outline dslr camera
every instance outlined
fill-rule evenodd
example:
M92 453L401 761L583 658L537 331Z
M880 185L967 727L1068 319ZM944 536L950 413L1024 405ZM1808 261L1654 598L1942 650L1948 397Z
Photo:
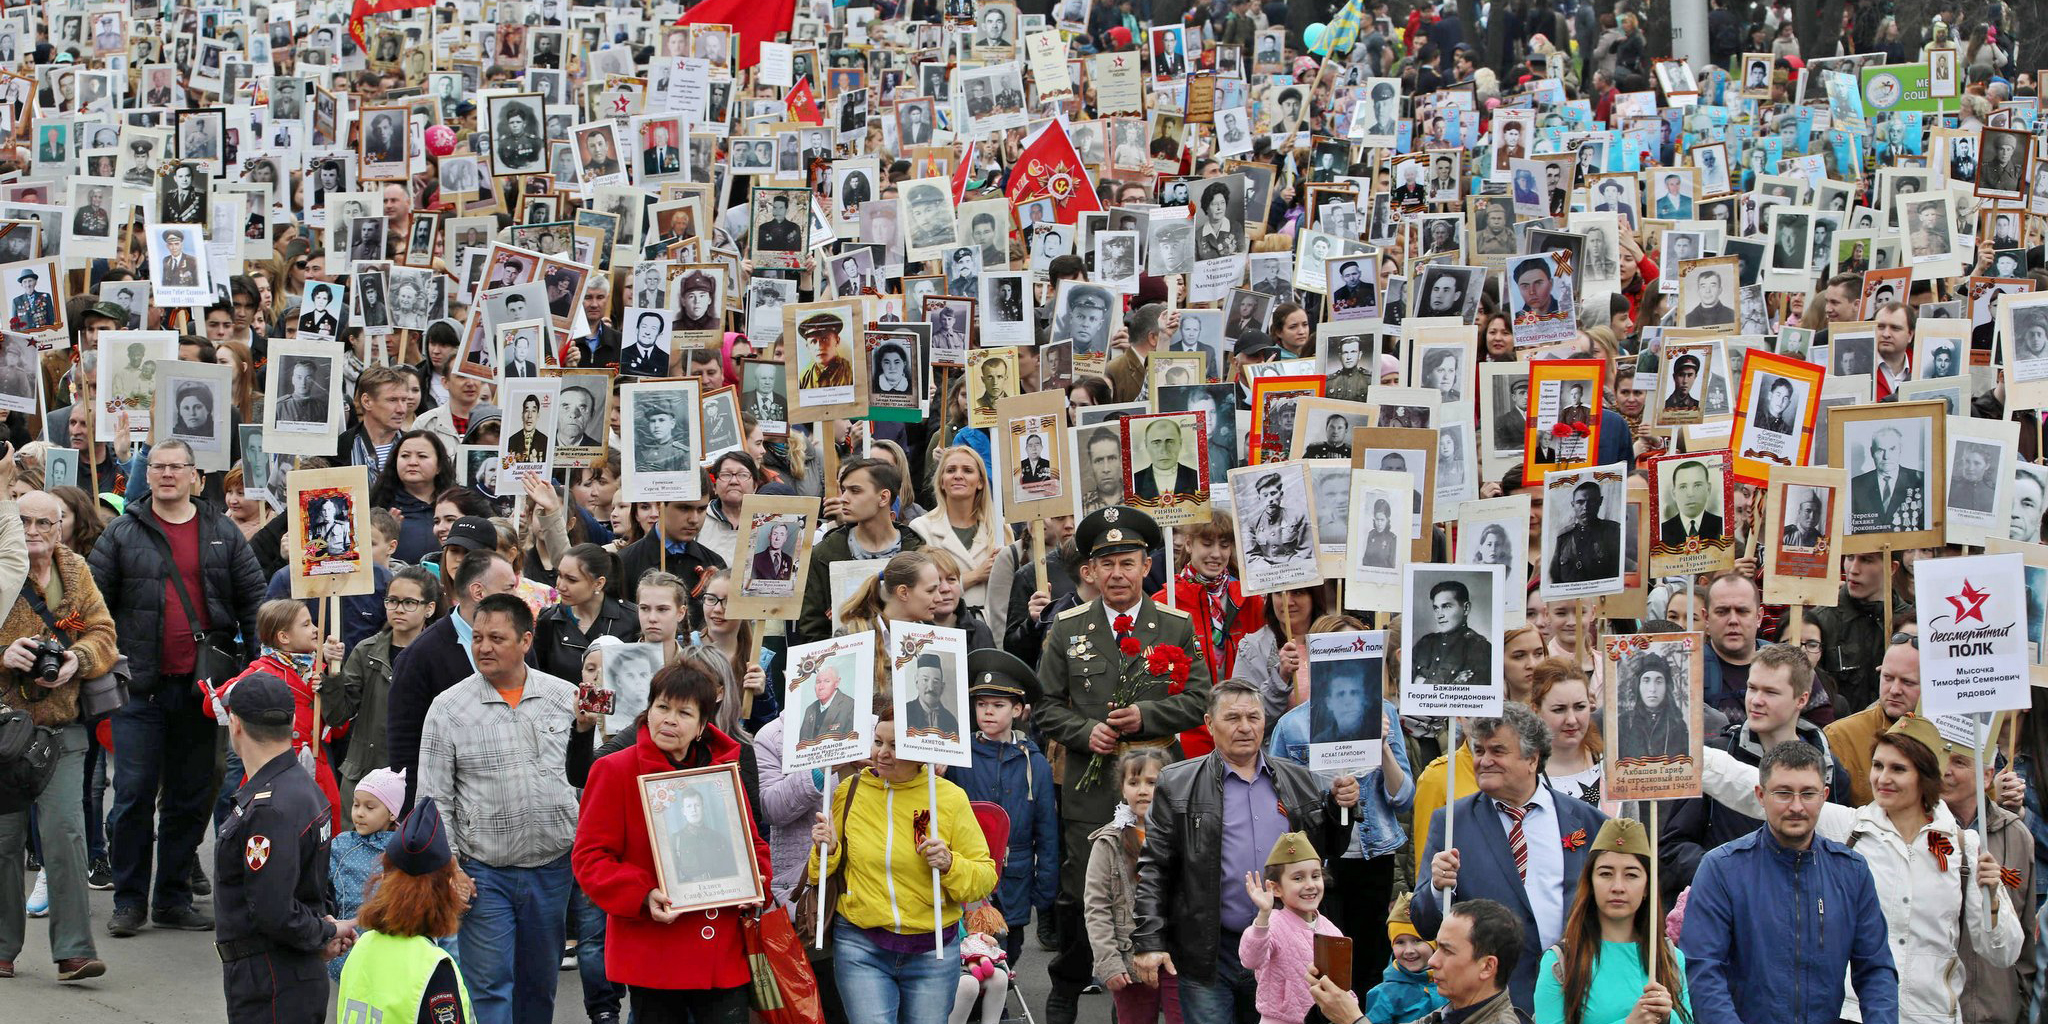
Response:
M47 637L38 641L35 648L35 658L32 675L40 679L47 685L54 685L61 670L63 656L69 647L60 639Z

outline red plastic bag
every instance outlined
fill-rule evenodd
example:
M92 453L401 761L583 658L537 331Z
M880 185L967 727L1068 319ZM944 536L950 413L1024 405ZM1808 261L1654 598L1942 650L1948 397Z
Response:
M750 1001L760 1020L768 1024L823 1024L824 1020L817 982L804 948L786 912L777 907L769 907L757 913L742 916L743 941L752 977Z

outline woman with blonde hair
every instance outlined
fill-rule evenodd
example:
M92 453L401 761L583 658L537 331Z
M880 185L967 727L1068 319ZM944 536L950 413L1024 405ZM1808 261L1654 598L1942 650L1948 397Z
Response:
M941 451L935 461L931 485L937 507L908 525L928 546L951 553L964 568L962 601L968 606L979 609L987 606L987 585L996 554L1006 539L1001 523L996 521L989 477L982 459L970 448L955 445Z
M968 650L976 650L995 646L992 629L979 610L962 604L962 589L963 568L958 560L949 553L934 547L922 549L939 568L942 584L940 599L934 607L932 623L960 629L968 632Z

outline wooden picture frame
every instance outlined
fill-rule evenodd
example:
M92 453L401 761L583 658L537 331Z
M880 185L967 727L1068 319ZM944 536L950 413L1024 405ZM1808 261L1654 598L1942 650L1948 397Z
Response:
M1071 513L1074 497L1070 490L1078 479L1067 449L1067 394L1060 390L1044 390L998 400L996 404L995 458L1003 488L1001 506L1005 523L1024 523ZM1033 460L1029 442L1037 437L1042 448ZM1198 462L1205 461L1205 446L1194 451ZM1201 468L1205 482L1207 466Z
M869 404L868 383L860 339L867 321L865 303L858 299L788 304L783 306L783 345L788 374L788 423L807 423L866 416ZM836 340L827 347L822 340L834 320L839 325L831 332ZM830 364L834 354L847 370L843 375ZM805 386L806 373L825 365ZM810 334L803 333L808 324Z
M799 613L809 571L815 529L821 512L817 498L750 494L743 499L735 548L732 586L729 592L728 616L744 620L788 619ZM793 531L774 552L767 547L778 525Z
M738 763L728 763L641 776L635 781L660 888L674 909L685 913L757 902L765 898L765 883L755 850L756 827L743 792ZM700 802L701 826L689 821L688 802L693 798ZM725 835L715 835L722 824Z
M1353 432L1351 466L1360 469L1406 472L1421 484L1412 508L1414 526L1411 531L1411 562L1425 562L1430 559L1432 540L1433 506L1435 491L1435 455L1438 433L1435 429L1392 427L1361 427ZM1386 457L1395 454L1402 455L1402 465L1386 464ZM1412 458L1419 458L1422 466L1419 472L1406 466Z
M1841 553L1856 554L1900 548L1938 547L1944 544L1946 403L1935 401L1855 405L1831 410L1829 418L1829 449L1833 461L1850 473ZM1863 445L1888 425L1902 432L1891 458L1897 463L1892 493L1887 499L1880 494L1874 454ZM1911 439L1902 436L1907 427L1915 428ZM1866 484L1866 492L1858 494L1859 480ZM1859 531L1859 516L1868 517ZM1916 450L1907 450L1908 439ZM1917 469L1907 464L1918 460Z
M1804 467L1772 466L1769 472L1763 499L1763 525L1758 538L1764 549L1763 599L1766 603L1832 607L1837 602L1840 580L1839 554L1842 550L1848 490L1847 470L1832 466Z

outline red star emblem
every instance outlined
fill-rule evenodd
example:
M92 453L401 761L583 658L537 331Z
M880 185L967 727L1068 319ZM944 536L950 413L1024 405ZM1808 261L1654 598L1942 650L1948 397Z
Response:
M1955 610L1955 623L1960 624L1973 618L1980 623L1985 622L1982 610L1983 604L1988 600L1989 594L1978 590L1966 579L1965 584L1959 595L1946 598Z

